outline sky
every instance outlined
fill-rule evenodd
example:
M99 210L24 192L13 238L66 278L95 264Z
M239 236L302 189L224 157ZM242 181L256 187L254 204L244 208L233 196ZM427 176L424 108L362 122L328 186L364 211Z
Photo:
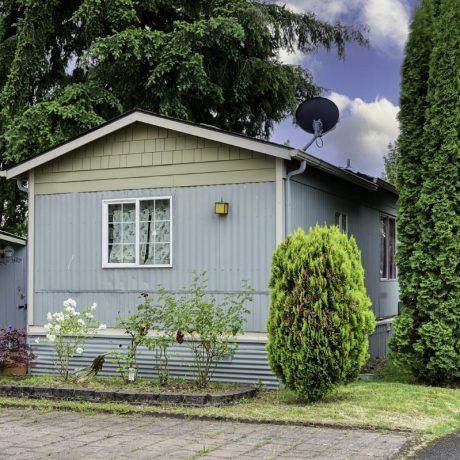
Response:
M309 55L280 53L280 58L286 63L300 65L310 70L317 85L326 88L322 95L331 99L336 103L340 111L340 118L336 128L323 136L323 148L314 145L308 149L309 153L339 166L345 166L349 158L353 170L380 177L384 170L383 156L388 152L388 143L397 139L399 131L397 116L399 109L400 73L409 26L417 0L286 0L279 3L299 12L307 10L315 13L318 18L332 22L339 21L346 25L362 25L368 27L369 48L362 47L352 44L347 46L345 60L341 62L334 51L328 52L322 51ZM301 148L306 145L312 136L294 125L291 118L276 125L270 140L280 143L288 141L292 147Z

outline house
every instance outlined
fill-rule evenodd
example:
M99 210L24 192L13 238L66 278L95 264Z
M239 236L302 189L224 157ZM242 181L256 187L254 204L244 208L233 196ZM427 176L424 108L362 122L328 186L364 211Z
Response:
M255 290L252 307L237 355L230 361L222 362L215 375L217 379L275 384L276 380L268 366L265 353L266 327L269 305L268 283L272 252L288 233L299 227L309 228L317 223L337 224L346 232L355 236L362 253L367 289L380 324L371 339L371 354L384 355L392 319L398 312L398 290L394 261L396 191L389 183L331 165L307 153L292 148L227 132L213 127L185 122L136 109L14 166L2 174L8 178L27 178L29 195L28 330L32 336L43 335L47 312L60 310L64 298L73 297L82 308L97 302L98 319L108 325L108 329L89 343L87 358L127 343L122 330L116 329L116 317L135 310L141 291L153 291L158 284L176 293L190 284L193 270L206 271L209 278L209 289L218 295L241 290L241 279L247 279ZM48 372L53 364L49 345L36 345L40 359L33 372ZM190 359L179 347L171 360L173 373L184 373L183 361ZM215 212L216 203L229 203L228 215L220 215ZM140 362L144 373L153 372L145 353Z
M0 326L11 326L17 328L22 328L26 327L27 292L27 256L26 239L0 230Z

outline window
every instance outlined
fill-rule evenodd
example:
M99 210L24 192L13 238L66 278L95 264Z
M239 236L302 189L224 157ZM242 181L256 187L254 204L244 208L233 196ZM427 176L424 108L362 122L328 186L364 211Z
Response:
M335 225L339 227L340 230L347 234L348 234L348 215L344 213L339 212L335 212Z
M103 267L172 267L172 226L171 197L157 197L149 198L110 200L103 201Z
M380 219L380 278L385 280L392 279L396 279L395 248L396 250L396 235L395 218L381 214Z

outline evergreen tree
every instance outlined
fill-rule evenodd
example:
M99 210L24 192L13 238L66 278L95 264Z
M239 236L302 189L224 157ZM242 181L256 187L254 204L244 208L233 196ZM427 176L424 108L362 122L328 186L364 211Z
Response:
M399 250L399 276L403 309L395 325L395 332L391 344L395 360L410 369L418 377L430 383L445 383L460 380L460 197L460 28L460 11L457 0L426 0L417 12L406 51L401 102L401 117L400 156L398 160L398 184L400 191L398 226Z
M397 180L397 164L399 153L399 147L397 139L394 143L390 142L388 145L388 151L386 155L384 155L384 166L385 170L383 174L383 179L396 186Z
M271 303L267 328L269 337L267 348L269 362L272 369L287 387L294 390L301 399L316 400L326 395L338 385L354 380L368 357L368 337L375 327L375 318L370 308L371 302L366 293L360 252L353 237L349 238L336 227L323 227L315 226L307 235L303 229L299 229L278 246L273 256L270 284L271 292Z
M91 0L4 0L0 5L0 160L5 166L24 159L133 107L138 107L196 122L212 124L222 128L252 136L268 137L274 124L293 112L299 99L317 95L320 91L308 70L280 62L278 54L281 49L311 53L320 48L337 49L339 57L343 57L345 43L353 41L364 45L366 41L360 30L320 21L312 13L298 14L283 6L248 0L115 0L111 1ZM7 209L16 209L18 203L12 200L12 184L1 184L10 191L0 199ZM8 221L2 218L0 226Z

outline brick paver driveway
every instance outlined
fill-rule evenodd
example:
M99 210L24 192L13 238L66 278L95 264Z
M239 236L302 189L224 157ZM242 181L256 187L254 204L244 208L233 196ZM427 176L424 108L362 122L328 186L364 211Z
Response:
M0 458L39 459L123 459L127 458L150 459L154 458L173 459L197 459L203 457L210 459L328 459L388 459L395 455L408 439L404 435L356 430L345 430L291 426L210 421L185 420L176 418L144 416L89 415L67 412L50 412L42 413L26 410L3 408L0 412Z

